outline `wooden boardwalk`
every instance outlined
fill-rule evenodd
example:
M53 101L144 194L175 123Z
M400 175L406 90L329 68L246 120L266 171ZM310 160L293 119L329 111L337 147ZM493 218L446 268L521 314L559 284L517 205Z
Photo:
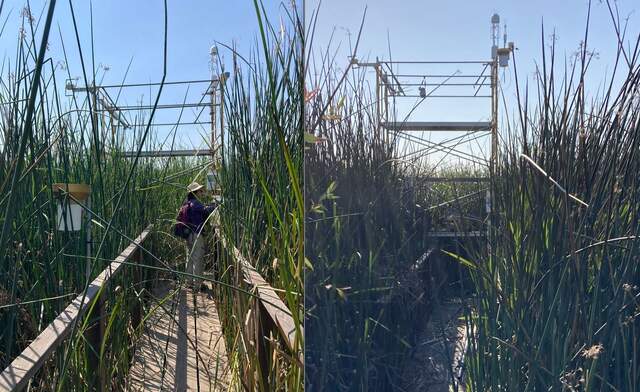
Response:
M133 364L129 376L128 391L226 391L230 389L230 374L227 361L227 354L216 307L210 292L195 292L190 289L176 287L172 284L157 288L155 292L156 300L150 305L159 307L145 322L143 335L136 345ZM167 299L162 303L163 298Z
M150 252L145 246L154 226L150 225L91 282L86 291L80 294L0 374L0 391L21 391L32 382L55 386L59 379L44 379L52 373L42 372L43 367L54 363L54 355L59 355L69 348L70 336L76 339L79 332L85 340L88 358L86 388L94 390L161 391L220 391L255 390L279 376L282 367L274 365L275 361L285 360L291 366L304 366L302 344L303 328L294 322L293 316L276 292L237 249L220 235L221 244L242 272L246 289L254 293L254 297L240 313L247 325L252 326L235 332L236 344L247 344L243 347L257 358L257 363L245 368L247 364L241 361L234 366L229 363L221 326L211 288L206 292L194 291L167 277L142 280L142 266L147 265L163 270L145 258ZM126 270L133 275L134 282L144 283L146 287L155 284L151 295L142 299L133 293L126 301L133 301L131 313L122 312L117 315L138 333L123 331L132 350L131 366L122 386L122 377L112 378L102 371L98 352L109 343L112 334L106 333L105 322L110 319L109 299L113 297L115 289L112 278ZM77 330L76 325L88 325L84 330Z
M413 356L416 361L403 372L403 378L406 382L402 389L409 392L464 392L464 356L466 352L468 343L465 323L462 318L464 313L465 301L457 298L434 305L430 318L423 331L419 332L419 341Z

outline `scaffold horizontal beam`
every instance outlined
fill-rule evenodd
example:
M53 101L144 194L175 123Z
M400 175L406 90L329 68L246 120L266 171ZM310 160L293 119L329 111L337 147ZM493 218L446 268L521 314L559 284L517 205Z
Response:
M382 126L388 130L401 131L489 131L491 127L491 122L383 122Z
M139 156L142 158L169 157L186 157L207 156L211 156L211 150L207 149L202 149L200 150L173 150L141 151ZM127 151L122 154L123 157L128 158L134 158L138 155L137 151Z

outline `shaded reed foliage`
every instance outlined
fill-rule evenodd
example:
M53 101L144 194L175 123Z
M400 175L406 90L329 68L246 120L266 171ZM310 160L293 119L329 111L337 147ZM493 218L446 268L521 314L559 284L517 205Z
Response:
M640 70L637 40L632 52L619 50L613 74L601 95L591 98L587 95L588 66L592 55L584 44L575 59L565 64L562 75L558 76L553 46L543 54L542 68L536 82L537 95L530 103L526 88L520 91L519 117L513 121L507 133L510 137L501 154L494 191L497 216L492 238L490 257L477 258L471 271L477 288L477 302L468 317L468 326L473 334L467 360L467 391L545 390L588 391L635 391L640 384L640 366L638 346L640 334L640 242L637 237L640 226L640 110ZM531 160L547 173L542 173Z
M421 281L415 272L415 263L429 245L426 233L431 229L431 221L423 206L430 205L422 193L413 191L409 177L418 174L402 162L394 159L399 145L393 139L388 143L378 131L375 115L375 99L369 90L364 70L351 70L340 84L340 74L329 61L329 56L325 54L307 70L309 88L306 107L307 143L305 149L305 199L307 212L305 223L305 252L310 264L307 270L305 282L307 390L391 390L400 384L400 373L408 360L418 326L427 321L432 292L427 282Z

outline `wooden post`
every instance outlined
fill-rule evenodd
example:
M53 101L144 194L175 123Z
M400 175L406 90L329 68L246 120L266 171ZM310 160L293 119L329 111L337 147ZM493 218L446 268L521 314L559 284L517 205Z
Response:
M254 304L254 314L256 326L255 331L255 340L256 354L260 370L262 381L264 388L268 388L269 384L270 364L269 345L265 337L268 335L268 314L266 315L259 298L255 298L253 302Z
M159 271L151 269L145 268L141 272L141 279L144 280L144 284L145 296L152 291L153 287L153 283ZM156 265L152 257L145 257L142 250L140 250L140 257L139 262L144 265ZM149 244L146 248L154 255L153 243L154 245L154 239L152 237L148 244ZM151 233L151 237L155 235L154 233Z
M137 265L133 267L133 280L134 294L136 291L136 286L141 283L143 278L142 267L141 267L144 263L144 257L142 251L139 249L136 250L135 260ZM131 319L131 323L134 330L137 330L141 323L142 317L142 308L141 304L142 300L142 291L141 294L135 298L135 302L133 306ZM141 291L143 287L138 286L138 290Z
M88 359L87 370L87 378L89 385L90 391L103 391L105 386L105 381L104 372L100 365L100 351L104 335L106 324L104 294L98 296L92 311L88 314L89 324L88 328L85 330L84 335L86 342L86 354Z

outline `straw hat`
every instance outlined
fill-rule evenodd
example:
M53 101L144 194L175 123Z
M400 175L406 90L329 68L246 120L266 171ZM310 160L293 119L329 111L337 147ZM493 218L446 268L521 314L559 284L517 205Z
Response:
M195 192L203 188L203 186L196 182L193 182L187 186L187 190L190 194L191 193Z

